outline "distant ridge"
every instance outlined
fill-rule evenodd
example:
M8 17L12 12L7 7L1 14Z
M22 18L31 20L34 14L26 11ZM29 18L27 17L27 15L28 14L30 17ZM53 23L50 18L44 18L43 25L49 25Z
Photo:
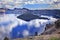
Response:
M60 9L45 9L39 10L35 9L37 10L32 10L25 8L18 8L10 9L6 8L5 7L6 12L4 13L9 14L20 14L29 13L34 14L40 16L40 15L53 16L54 18L58 17L57 18L59 17L60 19ZM3 9L4 9L4 8L0 8L0 10ZM57 15L58 15L58 16L57 17Z

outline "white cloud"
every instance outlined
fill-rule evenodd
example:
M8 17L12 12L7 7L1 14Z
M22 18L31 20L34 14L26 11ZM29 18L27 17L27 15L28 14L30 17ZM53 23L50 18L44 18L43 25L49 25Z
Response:
M37 28L39 28L41 25L46 24L52 23L56 21L57 21L57 19L52 17L53 16L43 16L43 15L40 17L45 17L49 19L50 20L44 19L37 19L31 20L31 21L27 23L29 28L33 26L33 25Z
M40 23L38 19L37 18L34 22L34 26L37 28L39 28L41 24Z
M14 15L15 14L12 14L8 15L10 14L6 14L1 17L0 18L0 23L11 21L14 21L16 19ZM14 19L11 19L12 18Z
M29 35L29 31L28 30L24 30L23 33L24 38L25 37Z
M0 27L0 33L5 33L5 29L3 25Z
M33 26L36 26L34 27L39 28L43 23L47 24L46 23L48 24L48 20L42 19L33 19L35 20L31 20L31 21L27 23L28 27L29 28Z
M46 17L47 18L52 22L58 21L56 20L58 19L51 17L53 16L47 16L41 15L41 17Z
M6 8L15 8L16 6L17 8L22 8L23 7L23 5L26 5L26 4L50 4L49 8L60 8L60 6L57 4L58 6L56 7L55 6L52 6L52 3L54 5L53 3L55 2L58 2L59 0L52 0L50 1L50 0L3 0L1 1L2 4L0 4L0 7L6 7ZM8 3L11 3L15 5L13 6L11 4ZM3 5L5 5L3 6ZM9 5L8 5L9 4ZM51 7L50 7L51 6Z
M54 0L52 1L57 2L59 0Z
M32 0L34 1L28 1L24 3L26 4L36 4L36 1Z
M52 4L53 2L57 2L57 0L33 0L31 1L27 1L26 4Z
M10 14L6 15L2 17L0 17L0 34L1 36L0 37L2 37L4 33L4 37L6 33L7 34L9 35L9 33L13 30L11 29L15 28L18 24L21 25L27 24L28 25L28 29L29 28L34 25L36 28L39 28L41 24L42 26L45 22L45 24L49 22L48 20L40 19L31 20L30 22L27 22L20 19L17 19L15 15L13 14ZM24 36L28 36L29 35L29 31L25 30L24 29L23 34ZM53 22L57 20L58 19L52 18L54 17L49 17L51 22ZM10 23L6 26L3 25L3 23L7 23L8 22ZM48 16L44 16L42 17L46 17ZM42 30L42 32L43 32L43 31ZM39 33L40 35L40 32Z
M16 18L17 21L19 25L23 25L28 23L28 22L21 19Z
M7 29L10 33L14 27L15 28L18 24L17 20L16 22L15 20L14 22L9 25L8 25Z
M57 21L57 19L52 17L51 16L50 21L53 22Z
M46 25L47 24L49 24L49 20L45 19L47 20L43 19L33 19L35 20L31 20L28 24L29 29L30 28L34 26L36 28L41 28L39 32L38 31L38 35L39 35L44 32ZM43 29L42 27L43 25Z
M14 7L10 5L5 5L5 7L12 9Z
M44 1L44 0L40 0L40 1ZM39 0L38 0L39 1Z
M0 33L3 33L3 34L0 34L2 36L3 34L9 34L12 31L13 28L15 28L17 25L23 25L26 24L28 22L16 18L16 16L14 14L5 14L4 16L0 17ZM8 25L7 26L4 26L4 24L3 23L5 23L5 24L8 23ZM9 23L8 22L9 22Z
M0 17L0 38L3 39L4 37L10 35L10 33L15 26L16 28L17 22L14 20L16 20L15 16L13 14L9 15L7 14L5 15ZM6 25L5 27L3 23L7 24L8 23L7 27ZM10 37L11 36L9 36L9 37Z

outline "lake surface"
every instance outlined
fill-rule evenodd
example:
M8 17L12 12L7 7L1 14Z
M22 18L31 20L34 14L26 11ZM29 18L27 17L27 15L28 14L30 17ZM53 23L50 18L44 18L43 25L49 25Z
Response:
M18 14L17 15L15 14L6 14L3 16L4 15L0 16L0 38L1 40L5 37L8 36L6 37L13 38L22 38L30 36L35 36L36 31L38 35L39 35L44 32L46 25L47 24L51 23L51 24L55 22L57 19L52 17L53 16L49 16L41 15L41 17L45 17L49 18L49 20L45 19L35 19L28 22L21 19L19 19L17 18Z

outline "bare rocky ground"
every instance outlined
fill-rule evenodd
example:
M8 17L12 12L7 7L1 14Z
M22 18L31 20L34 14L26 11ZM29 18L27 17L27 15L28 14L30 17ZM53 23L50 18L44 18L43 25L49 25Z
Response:
M45 29L44 33L40 34L43 35L47 35L56 34L60 34L60 19L57 20L57 21L52 24L47 24Z
M49 35L46 35L36 36L24 38L18 38L13 40L52 40L52 38L55 38L53 40L56 39L54 40L59 40L60 38L60 34L53 34Z

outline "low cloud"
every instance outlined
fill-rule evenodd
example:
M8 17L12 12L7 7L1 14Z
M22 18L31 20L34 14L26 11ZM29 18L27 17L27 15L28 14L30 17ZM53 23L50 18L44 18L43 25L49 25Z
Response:
M34 25L35 28L38 28L42 26L40 25L44 25L45 28L45 25L49 23L49 21L48 20L40 19L31 20L30 22L27 22L23 20L19 19L17 19L15 15L11 14L10 15L6 15L2 17L0 17L0 21L1 19L0 24L0 38L4 39L3 38L6 36L9 36L10 38L10 33L14 27L15 28L17 25L22 25L27 24L29 29L32 28L30 27ZM29 35L29 31L28 30L24 30L23 33L24 36L28 36ZM50 21L53 22L56 21L56 19L52 17L50 17ZM44 28L42 29L43 31L41 32L39 32L39 34L43 32L44 31ZM4 25L4 23L5 23L5 24ZM3 36L4 34L4 37ZM53 20L54 20L54 21L53 21Z
M25 37L29 35L29 31L28 30L24 30L23 33L24 38Z
M0 39L3 40L4 38L4 37L8 36L8 39L10 37L10 33L14 27L17 27L15 26L19 23L15 21L16 19L14 15L8 15L7 13L7 15L0 17Z

